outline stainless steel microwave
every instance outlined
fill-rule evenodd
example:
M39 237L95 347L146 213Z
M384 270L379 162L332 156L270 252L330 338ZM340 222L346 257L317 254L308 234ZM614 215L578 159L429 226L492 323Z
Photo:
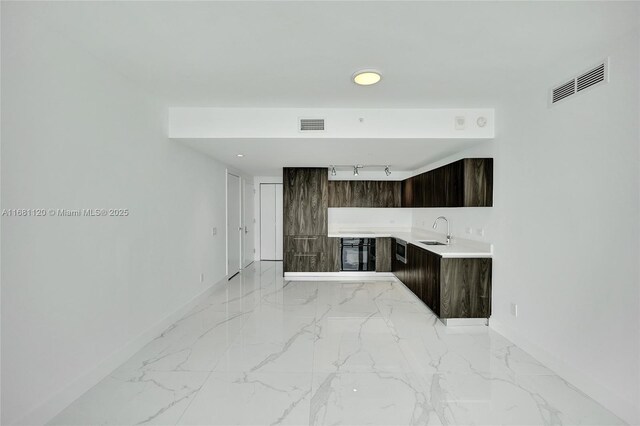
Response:
M401 262L406 264L407 262L407 242L400 239L396 239L396 246L395 251L396 259Z

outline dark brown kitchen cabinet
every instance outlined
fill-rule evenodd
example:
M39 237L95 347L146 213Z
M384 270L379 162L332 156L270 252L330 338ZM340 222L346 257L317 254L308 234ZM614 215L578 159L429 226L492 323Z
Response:
M434 253L408 243L407 248L407 264L394 260L393 265L393 271L395 275L399 279L439 317L443 319L454 318L488 318L491 313L491 274L492 260L488 258L444 258ZM395 240L391 243L395 249Z
M422 299L423 285L423 273L422 269L426 266L425 257L423 251L413 245L409 244L407 246L407 260L405 278L407 287L419 298Z
M402 192L401 201L402 207L488 207L493 205L492 195L493 191L493 158L466 158L407 179L402 182Z
M328 178L326 168L283 168L283 211L284 249L284 272L333 272L339 270L339 239L328 237Z
M284 268L285 272L323 272L326 264L326 253L314 252L305 253L299 252L284 252Z
M341 238L333 237L328 237L327 255L327 259L326 272L339 272L341 269Z
M405 278L406 264L398 259L395 254L396 252L396 245L397 243L395 238L391 238L392 260L392 271L397 278L404 283L406 279Z
M327 235L328 229L327 219L328 215L328 177L326 168L283 168L283 223L285 236Z
M491 311L491 259L481 258L442 258L441 262L440 299L440 318L489 318Z
M284 245L286 248L284 258L284 270L287 272L336 272L340 270L340 239L319 235L312 236L285 236Z
M423 271L423 289L421 297L422 301L437 315L440 316L440 268L441 256L426 250L420 250L424 253L425 259L425 263Z
M379 238L376 238L376 272L392 272L392 243L391 238L387 237L383 237Z
M401 181L369 181L359 180L345 181L333 180L328 183L329 200L328 207L351 207L380 208L401 207Z

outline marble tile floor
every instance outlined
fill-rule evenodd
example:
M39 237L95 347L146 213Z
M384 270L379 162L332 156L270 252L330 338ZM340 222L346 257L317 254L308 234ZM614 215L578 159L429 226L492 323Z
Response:
M255 262L225 285L215 286L205 300L49 422L54 425L281 425L605 425L624 424L620 419L488 327L446 327L400 282L284 281L281 262Z

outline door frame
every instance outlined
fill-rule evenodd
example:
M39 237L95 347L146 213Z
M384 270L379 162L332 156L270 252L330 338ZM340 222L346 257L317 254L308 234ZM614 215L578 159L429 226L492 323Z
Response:
M238 272L230 276L229 265L229 240L230 236L229 227L229 174L237 178L239 183L238 188L239 192L238 196L239 202L239 210L238 212L239 216L238 221L241 227L242 226L243 206L243 202L242 197L243 193L242 188L243 179L240 174L227 169L225 176L225 189L226 207L225 211L226 221L226 237L225 246L226 258L225 267L227 279L230 279L239 273L242 269L243 239L240 228L236 231L239 233L239 267Z
M255 205L256 192L253 180L241 178L241 191L243 195L241 202L242 223L243 227L241 248L242 256L241 261L242 269L244 269L251 265L255 260L255 255L256 251L255 246L250 256L250 261L247 262L245 258L247 248L252 247L250 242L253 238L253 245L255 245ZM251 199L253 207L252 211L247 211L247 207L251 204L247 200ZM251 234L247 234L247 228L251 228ZM247 187L250 187L251 193L247 194Z

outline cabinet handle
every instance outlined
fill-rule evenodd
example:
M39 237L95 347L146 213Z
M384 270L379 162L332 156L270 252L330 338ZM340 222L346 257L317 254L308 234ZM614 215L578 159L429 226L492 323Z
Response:
M315 240L318 238L316 237L295 237L292 239L297 240Z
M294 254L294 257L314 257L317 255L313 254Z

